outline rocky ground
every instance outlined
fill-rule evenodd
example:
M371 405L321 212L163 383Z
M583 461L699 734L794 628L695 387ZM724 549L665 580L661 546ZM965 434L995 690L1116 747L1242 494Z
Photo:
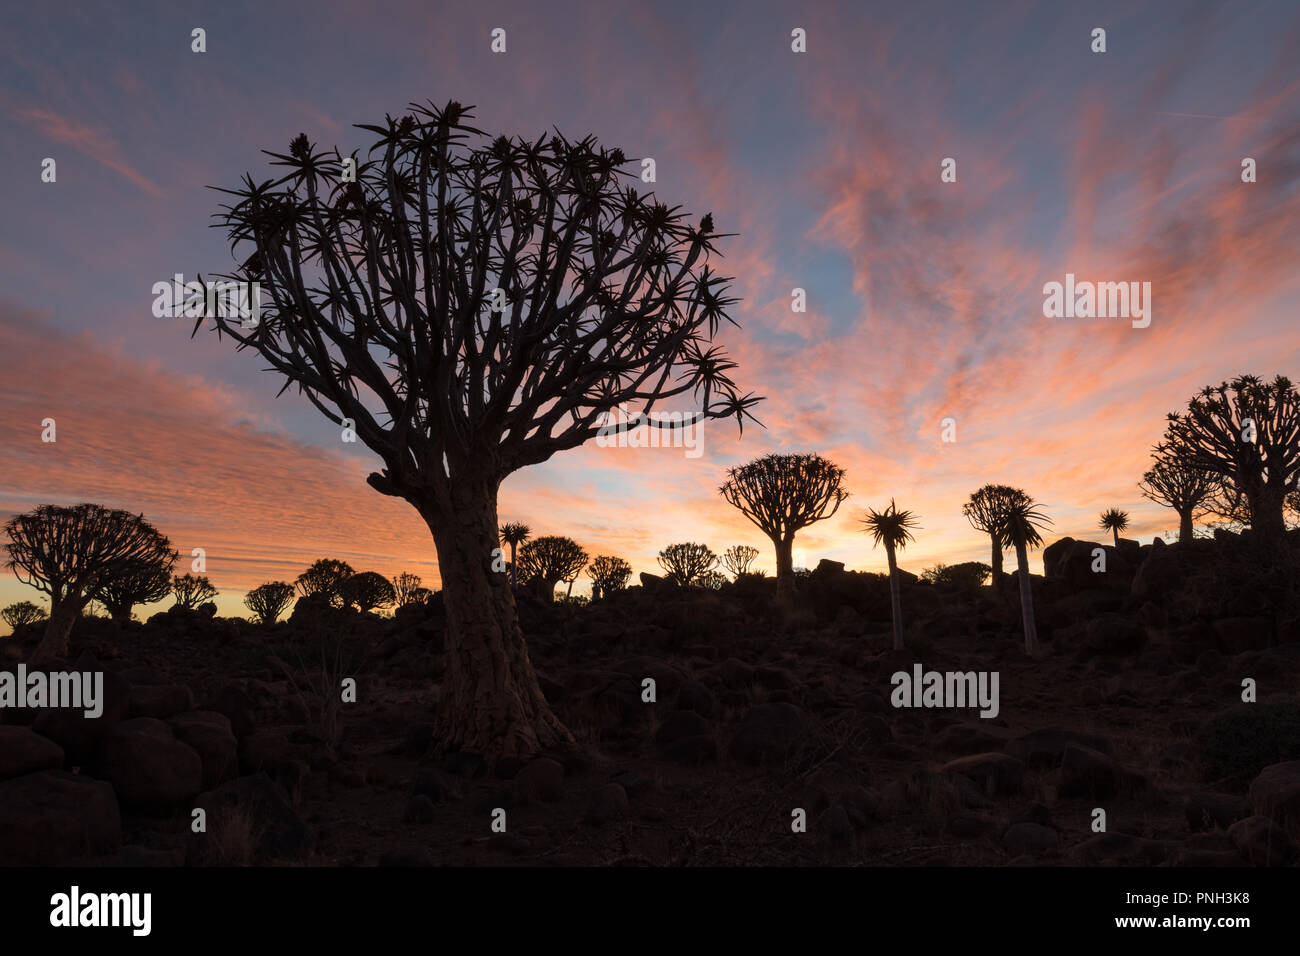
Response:
M1032 578L1044 653L1034 661L1024 655L1016 591L946 589L905 576L906 651L892 652L887 581L826 563L800 580L796 612L778 608L768 579L710 590L678 589L653 578L590 606L543 606L521 597L521 618L547 698L581 744L581 753L488 765L473 756L434 757L427 752L442 672L443 617L436 605L384 619L303 613L271 628L190 614L159 614L143 625L83 619L72 636L76 669L107 670L105 715L93 721L71 712L0 710L0 863L342 865L1296 865L1300 840L1300 578L1294 556L1261 565L1246 539L1224 535L1183 545L1057 541L1044 554L1047 578ZM1000 712L894 708L890 676L916 662L927 670L999 672ZM0 643L8 670L30 653L40 633L22 632ZM357 680L357 702L334 705L336 687L343 676ZM196 807L206 811L206 833L191 832ZM506 833L490 829L496 808L506 810ZM807 833L792 830L796 808L807 815ZM642 701L645 678L655 680L655 703ZM1255 682L1255 703L1241 701L1246 678ZM1098 547L1107 553L1106 572L1093 571ZM1105 832L1094 832L1097 809L1105 810Z

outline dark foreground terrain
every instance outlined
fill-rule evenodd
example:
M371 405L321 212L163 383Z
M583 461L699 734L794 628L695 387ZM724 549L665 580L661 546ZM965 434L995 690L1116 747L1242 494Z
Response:
M907 580L902 595L908 649L892 652L887 580L825 564L801 579L794 613L777 610L771 580L749 579L716 590L679 589L653 578L589 606L545 606L521 595L519 612L546 695L582 746L582 754L487 764L472 755L431 756L428 746L441 676L444 617L436 603L383 619L302 607L291 620L270 627L190 613L156 615L145 624L83 619L72 636L76 669L105 669L106 712L96 721L69 712L0 711L0 863L371 865L1006 865L1296 865L1300 832L1300 589L1295 532L1286 554L1262 561L1248 539L1225 534L1183 545L1107 547L1107 572L1092 572L1094 543L1059 540L1044 554L1048 577L1033 579L1043 656L1025 657L1015 586L961 590ZM896 709L889 677L919 661L927 671L998 671L1000 697L997 718L980 719L977 709ZM38 628L0 641L4 668L15 669L40 639ZM347 677L356 679L356 703L334 703ZM206 810L206 833L192 833L195 807ZM506 811L506 833L491 831L496 808ZM806 812L807 832L793 832L796 807ZM654 679L655 703L642 701L646 678ZM1254 682L1256 702L1242 702L1246 679ZM1094 832L1097 808L1105 811L1105 832Z

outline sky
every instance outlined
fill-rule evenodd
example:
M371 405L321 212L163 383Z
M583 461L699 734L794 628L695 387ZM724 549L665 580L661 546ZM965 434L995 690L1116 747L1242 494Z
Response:
M1143 499L1137 487L1166 418L1201 388L1245 373L1300 376L1300 57L1300 3L1248 3L628 3L61 3L6 7L0 37L0 518L47 503L93 502L144 514L184 556L201 547L223 614L243 614L242 593L267 580L291 580L317 557L343 558L358 570L413 571L435 586L438 570L429 531L411 507L364 484L379 460L332 424L253 355L184 320L153 316L153 283L231 270L231 251L213 221L221 194L248 171L267 179L269 156L301 131L323 148L368 150L374 137L351 124L379 122L416 101L473 103L476 124L494 134L588 136L655 162L657 196L714 219L737 304L717 340L733 357L740 391L763 395L757 429L722 420L701 425L699 456L680 448L580 447L508 477L500 492L499 515L656 572L655 553L675 541L759 547L758 567L774 569L771 544L717 493L728 468L768 453L818 452L846 469L849 497L834 516L803 531L795 542L796 565L829 558L863 570L883 570L886 559L859 527L864 509L894 501L918 514L921 528L900 559L906 569L988 558L988 543L960 514L969 493L988 481L1023 487L1053 519L1052 534L1099 539L1098 513L1111 506L1131 513L1130 536L1146 541L1178 527L1175 514ZM1151 283L1150 319L1046 317L1044 285L1077 280ZM0 575L0 605L37 596L11 576ZM493 29L505 29L506 52L491 51ZM192 52L193 29L205 30L206 53ZM807 311L792 311L793 289L805 290ZM56 442L42 441L44 419L56 420ZM1255 160L1256 182L1242 182L1244 159ZM42 181L44 159L55 159L55 182ZM806 52L792 50L793 30L804 30Z

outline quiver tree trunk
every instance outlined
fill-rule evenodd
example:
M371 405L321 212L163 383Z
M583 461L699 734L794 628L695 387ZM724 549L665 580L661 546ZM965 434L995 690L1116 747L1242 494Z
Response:
M1003 553L999 542L996 537L991 535L992 546L991 547L991 572L992 582L995 588L1000 587L1004 582L1005 573L1003 567Z
M893 636L893 649L898 650L904 648L903 636L900 585L894 546L887 545L887 555L891 602L891 613Z
M1189 509L1179 512L1180 523L1179 536L1179 542L1184 543L1189 542L1193 539L1194 535L1192 511Z
M1026 546L1022 543L1017 543L1016 547L1018 567L1018 575L1026 653L1036 657L1039 648L1033 602L1033 597Z
M552 712L541 691L518 621L514 597L507 574L491 571L497 534L496 483L489 481L468 481L458 477L453 488L440 495L441 506L425 502L418 506L435 538L448 626L445 653L445 673L435 721L435 745L442 751L463 751L489 756L524 756L547 750L573 749L574 738Z
M71 632L86 602L73 598L69 598L51 606L51 612L42 638L32 658L32 663L39 663L68 656Z
M793 538L773 538L776 555L777 597L785 602L793 600L794 586L792 551Z

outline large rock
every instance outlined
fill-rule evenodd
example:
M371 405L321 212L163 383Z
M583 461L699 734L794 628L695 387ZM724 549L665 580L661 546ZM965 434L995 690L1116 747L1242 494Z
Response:
M1147 639L1146 628L1139 622L1125 615L1113 612L1099 615L1088 622L1084 644L1090 649L1100 654L1125 654L1139 651Z
M708 735L712 733L712 726L706 718L691 710L679 710L668 715L659 726L655 736L655 742L661 749L681 739L694 736Z
M949 725L940 732L936 740L936 747L946 752L968 755L988 752L1008 745L1016 736L1010 729L982 722L967 721Z
M238 776L238 742L232 731L230 721L225 715L212 711L190 711L169 717L166 721L177 739L194 749L200 756L202 763L202 786L206 791Z
M788 702L754 706L744 716L729 746L728 755L732 760L751 765L781 762L791 755L807 735L807 724L803 711Z
M60 865L113 852L123 844L118 803L112 787L107 783L59 770L48 770L0 782L0 866Z
M1086 747L1108 755L1112 750L1110 742L1103 736L1072 731L1058 726L1049 726L1025 733L1006 743L1003 747L1004 752L1021 760L1031 767L1042 769L1059 766L1066 748L1072 744Z
M515 778L515 791L518 796L527 800L551 803L564 799L564 781L565 773L563 765L557 761L546 757L538 757L521 769Z
M186 685L137 685L132 687L132 716L164 719L194 709L194 695Z
M1066 746L1062 758L1059 792L1062 797L1088 797L1104 799L1115 796L1120 790L1123 780L1122 771L1110 757L1093 749L1072 744Z
M165 809L187 802L202 790L203 763L199 754L191 747L176 739L170 727L162 721L152 718L136 718L121 723L103 739L97 761L100 776L112 783L123 804L148 809Z
M1286 866L1296 855L1296 846L1286 831L1266 816L1255 815L1236 822L1228 829L1227 834L1236 849L1251 865L1267 867Z
M1003 753L982 753L962 757L947 763L940 768L941 772L960 774L976 783L986 794L993 795L1015 794L1022 788L1024 764L1020 760Z
M0 726L0 781L43 770L59 768L63 764L64 752L56 743L24 727L16 726Z
M1266 766L1250 786L1249 797L1252 809L1258 815L1269 817L1282 827L1296 840L1300 840L1300 761L1290 761Z
M1216 637L1218 649L1224 654L1235 655L1245 651L1266 649L1275 643L1273 619L1265 617L1232 617L1215 620L1212 625Z
M69 766L80 766L91 759L100 741L130 714L131 702L131 687L123 678L111 672L104 671L94 659L85 654L70 670L85 671L99 671L103 672L102 701L102 712L99 717L89 718L78 708L44 710L34 721L32 729L63 747Z
M240 683L228 682L217 687L205 698L199 709L205 711L214 711L224 715L229 719L232 731L236 737L241 739L253 733L256 726L256 705L252 697Z
M214 790L201 793L193 803L206 811L207 833L189 833L187 840L187 861L191 864L221 864L260 863L278 859L300 859L310 851L313 841L312 831L298 815L280 790L265 772L233 779Z

